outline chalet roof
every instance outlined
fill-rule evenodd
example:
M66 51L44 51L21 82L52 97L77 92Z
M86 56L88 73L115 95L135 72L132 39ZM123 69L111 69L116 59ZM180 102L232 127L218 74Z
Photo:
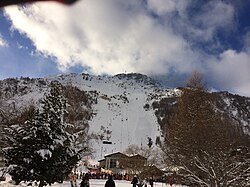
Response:
M107 154L105 155L104 158L114 156L118 156L119 155L125 157L126 157L128 156L120 152L113 152L115 153Z
M107 154L103 157L105 158L97 161L100 162L105 161L106 158L111 157L120 157L118 156L123 157L134 159L146 160L148 159L143 156L139 154L133 155L127 155L120 152L113 152L115 153Z
M137 155L130 156L130 158L142 159L147 160L147 158L139 154L135 154Z
M106 160L104 159L100 159L102 160L98 160L98 162L101 162Z

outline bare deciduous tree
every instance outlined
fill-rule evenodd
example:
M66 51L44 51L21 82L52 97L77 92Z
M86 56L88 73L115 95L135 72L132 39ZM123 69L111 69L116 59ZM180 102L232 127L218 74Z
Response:
M143 180L144 178L148 178L153 176L154 175L162 175L162 173L160 169L163 164L163 153L161 149L159 147L153 146L152 147L144 146L139 147L138 145L131 145L123 152L131 157L126 158L121 161L121 165L128 170L132 174L137 174L139 178L139 179ZM145 157L146 159L145 161L141 156Z
M189 88L204 90L206 89L206 84L203 76L200 72L196 71L193 71L191 75L188 79L186 85Z
M173 165L179 169L179 174L185 178L189 179L193 185L210 187L239 186L246 186L246 176L249 176L250 171L249 154L249 137L241 135L232 124L232 121L225 116L219 113L215 108L213 104L211 95L199 87L199 89L184 89L183 94L178 100L175 114L167 128L165 136L165 144L163 145L163 149L168 162L170 161ZM232 154L234 150L238 154Z

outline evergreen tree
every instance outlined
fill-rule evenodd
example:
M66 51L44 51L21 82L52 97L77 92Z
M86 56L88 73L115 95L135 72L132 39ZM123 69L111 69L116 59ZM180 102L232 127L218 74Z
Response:
M149 148L151 148L153 144L152 138L148 137L147 136L148 142L147 144Z
M18 183L22 181L40 181L39 186L43 186L47 184L51 184L55 182L61 182L69 174L80 158L80 151L76 150L73 145L75 141L75 137L66 131L68 125L64 120L64 116L66 113L66 106L67 104L62 91L62 87L59 83L55 82L51 85L50 93L46 95L45 99L43 100L41 110L35 111L32 119L27 121L24 126L12 126L12 138L9 139L12 146L5 149L5 156L7 163L9 166L9 172L15 182Z

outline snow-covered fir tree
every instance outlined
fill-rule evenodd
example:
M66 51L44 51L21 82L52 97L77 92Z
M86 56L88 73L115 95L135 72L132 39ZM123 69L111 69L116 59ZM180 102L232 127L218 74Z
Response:
M74 148L73 142L75 142L75 136L66 131L68 124L63 120L66 113L66 107L67 103L63 95L62 86L57 82L51 83L51 90L44 98L41 109L35 111L32 119L26 121L25 125L16 125L11 127L12 136L9 140L12 146L5 149L5 156L10 174L15 182L19 183L22 181L39 181L39 186L43 186L47 184L51 184L55 182L61 182L71 172L73 167L76 165L80 158L81 151Z

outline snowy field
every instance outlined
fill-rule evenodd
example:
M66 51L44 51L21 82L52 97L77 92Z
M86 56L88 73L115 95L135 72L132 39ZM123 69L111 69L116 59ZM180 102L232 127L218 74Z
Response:
M96 179L90 179L90 187L104 187L105 183L106 180ZM11 183L7 181L9 181L9 177L8 176L6 181L4 181L0 182L0 186L3 187L26 187L27 185L28 184L22 183L18 185L11 184ZM132 186L129 181L119 180L115 180L116 186L117 187L132 187ZM50 186L52 187L71 187L69 181L65 181L61 184L59 184L57 183ZM154 187L170 187L170 185L161 183L154 183ZM172 187L183 187L185 186L177 185L172 185ZM77 182L77 187L79 187L80 181L79 179Z

